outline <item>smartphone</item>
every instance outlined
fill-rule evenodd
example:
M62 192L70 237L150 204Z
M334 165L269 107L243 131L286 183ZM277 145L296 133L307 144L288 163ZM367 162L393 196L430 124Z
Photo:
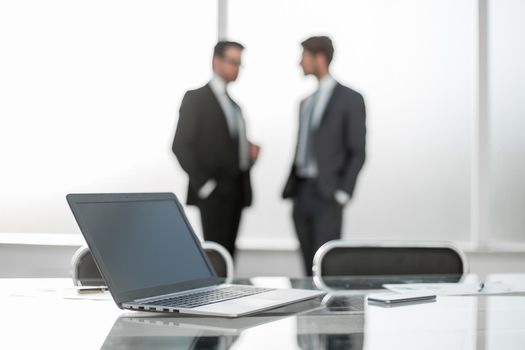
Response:
M436 294L422 293L378 293L376 294L370 294L367 296L367 300L372 302L379 303L389 304L389 305L393 304L397 304L410 302L425 301L436 300Z

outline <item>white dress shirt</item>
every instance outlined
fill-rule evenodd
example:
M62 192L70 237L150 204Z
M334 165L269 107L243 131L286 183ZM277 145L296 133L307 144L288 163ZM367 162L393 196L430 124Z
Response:
M231 135L236 137L238 135L239 129L237 106L233 104L229 97L228 99L227 92L226 83L218 75L214 75L209 84L213 92L217 98L222 109L225 115L229 130Z

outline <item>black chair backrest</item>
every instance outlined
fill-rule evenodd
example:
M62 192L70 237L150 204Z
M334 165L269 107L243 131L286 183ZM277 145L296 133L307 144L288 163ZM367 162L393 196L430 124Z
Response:
M335 247L325 254L321 264L321 275L325 276L358 275L420 275L443 274L463 274L464 268L462 259L455 251L449 248L401 247Z
M222 278L226 278L228 273L228 269L227 264L223 256L217 251L207 249L209 250L205 250L207 256L217 275L218 276Z

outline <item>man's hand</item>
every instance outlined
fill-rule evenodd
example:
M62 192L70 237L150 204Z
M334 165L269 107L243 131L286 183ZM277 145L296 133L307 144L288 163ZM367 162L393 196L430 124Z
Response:
M336 201L342 206L344 206L349 202L351 198L349 194L342 190L337 190L334 195Z
M250 142L249 143L249 155L251 163L255 163L255 162L258 158L260 151L260 146L257 145Z
M198 195L200 199L204 199L208 198L215 189L217 185L217 182L213 179L209 179L198 191Z

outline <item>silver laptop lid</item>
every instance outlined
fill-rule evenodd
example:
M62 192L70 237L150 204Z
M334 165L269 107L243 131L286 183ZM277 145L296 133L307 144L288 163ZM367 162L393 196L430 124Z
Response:
M127 194L68 194L67 200L83 235L116 303L120 308L122 303L144 298L213 285L219 284L217 277L187 219L179 202L173 193L131 193Z

